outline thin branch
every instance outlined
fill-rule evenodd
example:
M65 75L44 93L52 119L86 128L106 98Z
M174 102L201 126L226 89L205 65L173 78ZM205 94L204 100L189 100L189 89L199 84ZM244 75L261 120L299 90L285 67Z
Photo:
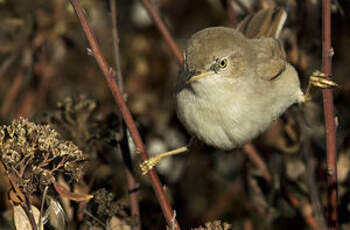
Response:
M177 59L180 64L182 64L183 60L182 52L180 50L174 41L174 40L171 35L164 23L159 15L159 13L149 0L141 0L149 14L153 19L159 30L163 36L168 45Z
M84 212L84 214L88 215L90 217L96 221L103 227L105 228L103 229L107 229L107 227L105 223L103 223L103 222L88 211L85 209Z
M138 194L139 186L136 182L134 175L134 173L130 152L131 141L128 137L127 129L124 127L123 128L124 132L123 136L125 137L120 141L120 144L121 152L124 163L126 176L127 180L128 194L130 198L131 214L136 220L136 225L132 228L136 230L141 230L141 218L139 205ZM125 123L122 123L123 127Z
M0 77L4 77L3 76L8 69L13 63L16 59L18 55L15 51L14 53L11 54L11 56L9 56L5 61L4 60L0 66Z
M306 151L307 149L310 151L304 153L305 157L307 170L306 171L307 183L309 188L311 204L313 209L314 216L318 226L320 230L327 230L327 226L326 222L322 208L323 208L322 205L320 197L319 189L316 183L315 172L315 167L316 161L315 157L311 154L311 143L309 138L308 143L305 143L306 147L305 148Z
M320 230L327 230L327 226L323 210L322 209L322 204L320 196L320 191L317 185L315 175L315 170L316 160L313 154L311 147L311 134L312 136L311 130L306 123L304 117L298 112L297 118L300 128L300 133L301 146L300 151L305 158L306 166L306 180L309 190L309 196L313 210L313 214L314 214L317 225Z
M49 187L47 186L46 185L42 196L41 205L39 218L38 223L39 226L43 225L42 224L42 218L44 215L44 207L46 199L47 192Z
M329 229L334 230L338 228L337 198L337 168L336 161L337 163L336 142L336 129L334 117L334 109L332 89L322 89L323 100L325 121L326 133L327 158L328 176L328 225ZM331 0L323 0L323 4L322 11L323 11L322 24L322 70L326 75L331 75L332 61L333 51L331 45Z
M261 172L265 180L270 183L272 182L270 173L264 161L255 149L253 145L249 143L245 145L244 144L244 149L246 154L247 154L250 159Z
M20 205L26 214L33 230L37 230L37 226L35 222L35 220L28 195L23 193L20 189L17 184L17 181L11 176L13 175L8 174L8 176L11 186L17 197L20 201L19 205Z
M78 17L81 24L83 30L90 45L93 54L96 60L98 65L102 72L113 95L115 100L118 105L123 116L125 122L129 131L134 142L138 152L142 160L148 159L148 155L145 148L140 135L137 129L134 121L126 105L120 92L117 84L115 80L111 74L111 70L102 54L94 36L88 24L82 9L80 5L78 0L70 0L71 3ZM174 213L170 205L164 192L161 184L159 178L154 169L148 173L148 174L164 215L169 226L171 226L173 221L173 215ZM175 219L177 229L180 229L178 224Z
M132 216L136 219L137 224L131 228L134 230L141 230L141 222L139 204L138 199L138 195L136 183L132 167L130 154L130 150L128 146L128 140L121 116L119 116L120 120L119 130L119 134L123 159L125 166L125 170L130 201L131 212ZM112 29L113 41L115 62L115 66L117 73L116 75L119 89L121 94L124 95L123 84L123 79L120 62L119 39L118 29L117 24L117 9L116 0L110 0L111 13Z
M304 219L311 229L316 230L320 230L320 229L315 219L312 215L312 212L309 211L311 208L309 203L299 201L297 197L291 193L287 191L283 191L283 196L286 201L295 209L299 210L300 214L302 215Z
M120 60L120 56L119 43L120 41L118 32L117 21L117 9L116 0L110 0L111 13L112 29L113 43L114 51L115 67L117 72L116 74L118 86L121 93L122 95L124 91L124 89L123 78L121 69Z

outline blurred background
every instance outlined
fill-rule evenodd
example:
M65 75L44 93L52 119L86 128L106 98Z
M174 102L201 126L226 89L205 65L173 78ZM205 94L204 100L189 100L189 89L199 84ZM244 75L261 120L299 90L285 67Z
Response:
M70 140L82 150L87 159L84 165L83 175L79 182L66 181L57 174L56 179L62 183L67 183L71 189L80 193L95 194L95 198L84 205L63 199L52 191L52 197L64 204L65 222L69 222L69 229L101 229L108 228L111 218L117 216L123 223L123 227L109 229L131 229L137 220L130 213L125 167L121 155L124 148L119 148L121 138L119 112L104 78L88 48L88 43L69 1L63 0L0 0L0 125L9 125L15 118L26 117L38 124L49 124L58 131L64 140ZM164 160L157 169L182 229L322 229L327 200L326 175L327 174L322 102L319 91L312 102L304 106L293 106L262 135L252 142L269 170L270 180L266 179L243 149L238 149L231 152L223 152L198 143L193 146L190 152ZM154 155L186 145L191 138L176 117L173 99L173 86L179 67L178 62L139 0L116 0L119 38L120 60L125 98L150 155ZM234 26L247 15L260 9L275 6L284 6L289 16L281 35L289 61L297 68L303 87L307 85L308 77L314 70L321 69L322 43L321 0L243 0L239 1L201 0L196 1L178 0L152 0L155 6L180 49L184 47L186 40L196 31L211 26ZM350 196L348 174L350 167L349 131L350 73L350 34L349 23L350 2L345 0L332 1L332 45L334 49L333 68L333 78L341 86L334 90L337 130L339 197L339 223L341 229L350 229ZM110 1L92 0L80 0L81 4L104 55L112 68L116 69L113 45ZM141 160L134 154L135 149L130 143L130 149L137 184L142 228L147 229L165 229L166 223L148 178L141 175L138 165ZM14 229L12 206L8 196L10 187L4 168L2 168L0 194L0 229ZM66 225L59 225L50 218L44 229L68 229ZM40 208L41 191L32 194L32 204ZM104 201L95 201L98 196Z

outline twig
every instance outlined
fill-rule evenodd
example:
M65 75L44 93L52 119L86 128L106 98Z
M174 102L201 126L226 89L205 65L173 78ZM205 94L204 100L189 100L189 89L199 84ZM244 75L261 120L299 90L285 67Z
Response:
M107 229L107 227L105 223L104 223L99 219L91 214L91 213L86 210L84 210L84 213L96 221L103 227L106 229Z
M16 59L18 55L15 51L14 53L10 55L12 56L10 56L4 61L3 62L0 67L0 77L4 77L3 76L8 69Z
M310 195L311 204L312 206L314 215L318 225L319 229L323 230L327 230L327 226L324 215L322 209L322 205L321 200L319 194L319 190L315 180L315 168L316 160L314 156L312 156L311 151L310 145L311 143L309 138L308 143L304 143L307 145L306 150L310 151L303 153L307 156L305 156L307 170L306 173L307 181L309 189Z
M326 222L322 208L322 205L319 193L319 189L316 183L315 172L316 159L313 154L311 147L311 130L306 123L304 117L298 112L297 118L300 128L301 152L305 159L306 165L306 180L309 190L309 196L313 210L316 222L318 226L318 229L323 230L327 230L327 226Z
M336 130L334 118L334 110L332 89L322 89L323 100L325 121L326 133L327 158L328 176L328 225L329 229L334 230L338 228L337 197L337 167L336 163L337 159L336 146ZM331 69L333 52L331 46L331 0L323 0L323 4L322 11L323 11L322 24L322 70L326 75L331 75Z
M267 167L265 163L252 144L248 143L249 144L244 145L244 149L246 153L250 159L255 165L256 167L260 169L262 174L264 178L267 182L271 183L271 176Z
M308 225L314 230L319 230L319 228L314 217L311 214L313 213L311 212L306 211L309 210L309 207L307 206L311 205L307 203L303 203L298 200L298 198L291 193L287 191L285 191L284 190L283 195L286 201L295 209L301 210L300 211L300 213L303 217Z
M149 14L153 19L159 30L163 36L165 40L180 64L182 64L183 60L182 52L180 50L174 41L174 40L171 35L161 18L157 10L152 4L149 0L141 0Z
M141 230L141 220L139 207L137 187L132 167L130 154L130 150L128 145L128 141L126 129L124 127L123 121L121 115L120 116L119 135L121 144L121 148L124 162L125 166L125 170L130 201L131 212L132 216L136 219L137 224L131 229L135 230ZM117 72L116 75L116 81L118 82L118 86L121 94L124 95L123 79L120 62L119 39L118 29L117 24L117 9L116 0L110 0L111 13L112 29L113 40L115 63L115 67Z
M31 225L33 230L37 230L37 226L35 222L35 220L31 206L28 195L23 193L19 187L17 181L13 177L8 171L6 168L6 166L2 163L7 173L8 179L10 183L11 187L14 192L16 196L19 201L19 204L22 208L26 214ZM19 174L18 173L15 169L15 173Z
M33 230L37 230L37 225L36 225L34 217L32 211L31 206L30 209L28 208L26 204L22 203L20 203L20 205L25 212L28 218Z
M124 132L124 138L121 140L120 145L122 155L125 166L126 179L127 179L128 194L130 199L131 213L134 218L136 218L137 225L132 228L136 230L141 230L141 219L139 207L138 194L138 186L135 179L130 154L130 150L129 139L127 135L127 129L123 128Z
M148 159L148 155L145 148L140 135L137 129L134 121L128 109L118 88L118 86L115 80L112 76L110 72L111 68L109 67L102 54L94 36L88 24L82 9L78 1L79 0L70 0L71 3L78 17L81 24L83 30L90 45L93 54L96 60L98 65L102 72L113 95L115 100L118 105L123 116L125 122L133 140L135 144L137 150L142 160ZM172 223L173 211L162 188L159 178L154 169L147 173L152 183L152 185L168 224L169 226Z
M117 21L117 11L116 0L110 0L111 13L112 29L113 43L114 51L115 67L117 72L116 75L118 86L121 93L122 95L124 90L122 73L121 69L120 60L119 41L120 41L118 32Z
M49 187L47 186L46 185L42 196L42 198L40 212L38 223L38 224L40 227L41 228L42 223L42 219L44 211L44 207L46 199L47 192Z

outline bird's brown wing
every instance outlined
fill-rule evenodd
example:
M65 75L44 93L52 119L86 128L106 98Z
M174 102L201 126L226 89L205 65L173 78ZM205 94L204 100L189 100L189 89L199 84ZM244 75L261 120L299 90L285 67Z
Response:
M256 72L258 76L266 80L272 80L278 77L285 69L287 64L284 49L282 44L280 40L272 38L261 38L259 39L255 39L251 40L256 44L257 55L257 59Z
M247 38L251 38L251 42L255 48L257 56L257 61L256 72L258 76L266 80L272 80L278 77L284 71L286 67L285 54L283 45L278 38L281 31L286 20L287 15L284 9L280 7L275 7L262 10L253 15L248 16L238 25L237 30L244 34Z
M278 38L282 28L286 20L287 15L284 9L280 7L274 7L276 8L271 8L260 10L256 14L247 16L244 20L239 23L237 30L244 34L248 38L254 38L269 37Z

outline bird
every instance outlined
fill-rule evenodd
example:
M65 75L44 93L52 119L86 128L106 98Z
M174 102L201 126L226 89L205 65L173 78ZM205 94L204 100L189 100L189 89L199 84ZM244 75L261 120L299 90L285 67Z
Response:
M236 29L225 27L209 27L194 33L188 41L184 50L184 61L175 83L175 100L177 116L189 133L199 140L218 149L228 151L239 147L255 138L268 128L270 124L295 103L302 103L311 100L312 89L316 87L325 88L338 86L325 74L317 70L312 74L305 95L301 88L298 74L295 68L288 62L282 42L278 37L282 29L287 17L286 11L280 7L261 10L254 15L248 16L240 23ZM178 154L189 150L189 146L185 146L178 149L149 158L140 165L142 173L145 174L156 165L161 159L170 155Z

